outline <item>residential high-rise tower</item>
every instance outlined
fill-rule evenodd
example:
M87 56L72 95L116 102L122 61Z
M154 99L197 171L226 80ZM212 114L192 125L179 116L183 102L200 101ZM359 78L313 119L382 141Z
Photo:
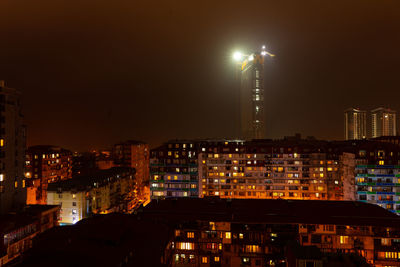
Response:
M345 109L344 115L345 137L346 140L350 140L363 139L367 138L366 115L366 111L361 110L356 108L350 108L346 110Z
M0 81L0 214L19 209L25 205L26 199L26 194L24 170L25 162L25 150L26 142L25 127L23 123L23 117L21 112L20 97L20 93L16 90L11 88L5 87L4 81Z
M371 111L372 123L372 138L383 136L395 136L397 133L396 116L396 112L397 111L386 108L381 107L375 109Z

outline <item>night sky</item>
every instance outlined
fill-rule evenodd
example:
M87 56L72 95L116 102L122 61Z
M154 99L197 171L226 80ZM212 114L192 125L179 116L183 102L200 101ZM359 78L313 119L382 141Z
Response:
M97 0L72 1L46 0L0 0L0 79L6 80L7 85L22 91L25 118L28 129L28 145L51 144L75 150L106 148L116 142L128 139L146 140L153 146L169 139L182 138L212 138L233 137L236 102L233 92L234 85L234 70L231 55L237 48L247 53L257 50L263 45L277 56L266 64L265 96L268 138L275 138L300 133L324 139L343 139L343 110L351 106L369 110L383 105L400 111L400 1L345 0L341 1L249 1L165 0L151 1L115 0L111 1Z

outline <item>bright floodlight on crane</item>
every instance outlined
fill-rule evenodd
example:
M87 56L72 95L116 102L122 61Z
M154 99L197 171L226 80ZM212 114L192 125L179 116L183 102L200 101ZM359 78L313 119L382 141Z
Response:
M242 58L246 58L251 61L254 59L254 54L249 54L251 55L244 54L238 51L237 51L233 53L233 58L236 62L240 62L244 59ZM264 44L260 53L263 56L267 56L274 57L275 55L266 51L266 47Z
M240 52L238 51L234 53L233 56L234 60L237 61L241 61L243 56L244 55Z

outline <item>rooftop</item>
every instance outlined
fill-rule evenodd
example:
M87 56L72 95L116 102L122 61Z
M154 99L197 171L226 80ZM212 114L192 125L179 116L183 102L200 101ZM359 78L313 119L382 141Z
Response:
M123 178L122 175L129 173L134 174L136 169L125 167L113 167L113 168L102 170L96 171L92 173L76 176L71 179L48 184L48 191L56 191L61 188L61 189L66 191L73 190L82 191L80 190L85 190L89 187L93 187L98 185L107 184L110 182L110 179L116 179Z
M242 222L257 223L285 223L318 224L353 225L388 226L400 226L400 217L376 205L361 202L345 201L291 200L276 199L272 200L244 199L222 199L210 197L201 199L190 198L184 199L169 199L161 201L152 201L144 210L144 214L151 216L159 216L164 219L173 221L178 220L197 220L220 221Z

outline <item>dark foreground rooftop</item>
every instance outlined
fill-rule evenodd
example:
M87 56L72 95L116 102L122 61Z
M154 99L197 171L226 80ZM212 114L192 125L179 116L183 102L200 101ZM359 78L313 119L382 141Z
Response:
M212 198L194 199L169 199L162 201L152 201L145 210L144 213L150 216L158 216L170 220L188 220L192 219L216 221L248 222L295 223L355 225L386 226L400 226L400 217L376 205L361 202L345 201L291 200L278 199L270 200L242 199L222 199L210 197Z
M388 211L375 205L357 202L321 201L259 200L244 200L236 199L232 200L212 198L194 199L181 199L154 201L134 215L112 214L97 216L83 220L72 226L56 227L39 236L34 240L33 247L24 258L20 266L39 266L43 267L52 266L169 266L172 255L166 254L166 248L173 237L178 225L200 221L224 221L251 224L263 223L268 224L322 224L353 225L393 227L400 228L400 218ZM307 251L294 251L306 256L310 254L313 258L316 254L308 247Z

